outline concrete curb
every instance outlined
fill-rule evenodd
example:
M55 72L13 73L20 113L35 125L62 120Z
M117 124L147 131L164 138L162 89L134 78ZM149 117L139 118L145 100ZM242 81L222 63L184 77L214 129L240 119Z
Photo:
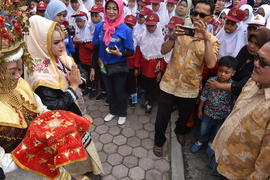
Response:
M174 121L171 121L171 157L171 172L172 170L171 180L185 180L184 167L184 162L183 158L182 147L178 142L176 136L174 132L174 128L175 126Z

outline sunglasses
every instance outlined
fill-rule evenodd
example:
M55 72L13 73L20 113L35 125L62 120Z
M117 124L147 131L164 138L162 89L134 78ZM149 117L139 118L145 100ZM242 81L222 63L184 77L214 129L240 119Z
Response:
M257 54L255 55L254 56L254 61L259 61L260 66L264 68L265 67L267 66L270 67L270 64L265 62L264 58L262 57Z
M199 12L193 10L191 13L192 16L197 17L199 15L200 18L204 18L208 16L210 16L210 14L207 14Z

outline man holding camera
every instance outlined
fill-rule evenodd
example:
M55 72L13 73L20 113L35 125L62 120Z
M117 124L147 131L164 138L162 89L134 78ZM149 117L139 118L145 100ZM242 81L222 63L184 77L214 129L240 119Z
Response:
M160 84L161 93L160 96L156 121L155 126L155 145L153 149L155 156L163 156L163 149L162 147L166 140L165 133L174 104L177 103L180 116L176 122L175 132L179 143L183 145L185 142L185 135L187 131L186 123L196 102L201 83L203 67L206 62L207 68L214 68L217 61L217 56L219 47L219 43L217 39L207 31L207 24L213 19L214 6L214 2L207 1L198 1L194 9L194 11L191 17L195 28L177 26L169 39L163 43L161 53L165 54L173 50L170 63L168 65Z

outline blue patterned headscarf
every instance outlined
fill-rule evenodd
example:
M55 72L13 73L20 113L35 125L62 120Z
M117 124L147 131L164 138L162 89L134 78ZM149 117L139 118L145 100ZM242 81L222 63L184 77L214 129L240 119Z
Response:
M62 12L68 9L67 8L66 6L62 1L58 0L54 0L50 2L47 7L45 13L45 18L50 19L48 20L53 20L57 14Z

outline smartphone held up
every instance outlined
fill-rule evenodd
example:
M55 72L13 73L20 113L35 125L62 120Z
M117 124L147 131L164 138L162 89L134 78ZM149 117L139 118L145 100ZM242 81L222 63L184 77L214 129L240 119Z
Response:
M182 35L186 35L189 36L194 37L195 33L195 28L187 26L181 25L177 25L176 28L176 30L180 30L184 31L184 34Z

